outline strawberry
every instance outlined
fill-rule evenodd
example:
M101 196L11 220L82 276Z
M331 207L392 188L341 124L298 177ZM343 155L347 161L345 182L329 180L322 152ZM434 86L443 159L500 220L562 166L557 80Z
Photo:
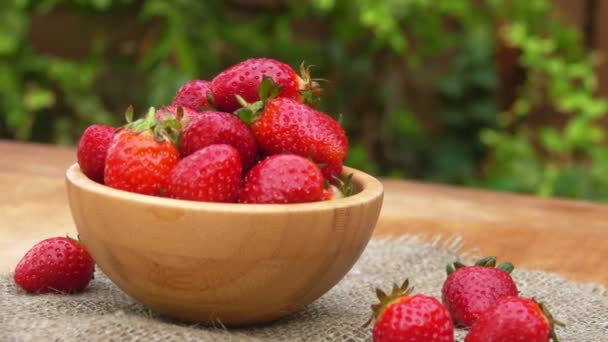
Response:
M179 154L167 132L162 125L163 121L158 121L154 118L155 110L151 108L146 118L132 122L128 119L129 123L115 135L108 151L104 173L106 185L118 189L143 194L159 196L164 191L169 174L178 161Z
M83 290L89 283L93 276L95 266L93 259L79 242L65 237L56 237L44 240L33 246L25 255L17 265L14 274L14 281L27 292L34 293L57 292L73 293Z
M103 125L90 125L83 133L80 139L77 152L77 160L81 170L86 176L95 181L103 184L104 180L104 170L107 152L113 137L115 131L114 127Z
M240 202L245 203L297 203L318 201L323 199L324 180L321 172L315 164L307 159L296 155L286 154L281 154L268 157L260 162L247 173L242 189L240 198Z
M175 97L171 105L187 107L197 111L213 107L207 98L209 98L211 82L202 80L192 80L182 85L177 92Z
M555 320L544 305L538 303L533 299L508 296L500 299L477 320L466 337L464 342L510 342L515 341L538 342L547 342L551 339L556 342L558 338L555 332L555 325L563 326L563 324Z
M413 289L409 287L409 283L407 279L401 287L394 285L391 293L387 295L381 290L377 288L376 293L380 303L372 305L373 315L368 324L373 318L375 322L372 333L374 342L390 342L394 341L413 342L454 342L454 327L447 309L435 298L421 294L411 295Z
M204 147L181 160L170 174L166 193L167 197L188 200L216 202L237 202L242 171L241 159L238 152L234 147L224 144L215 144Z
M255 162L257 158L258 149L256 140L249 127L236 116L228 113L212 111L208 111L202 113L188 122L182 132L180 142L180 152L182 156L187 156L204 147L213 144L227 144L235 147L238 151L242 161L243 168L248 170Z
M254 102L259 100L258 94L261 83L264 76L270 77L281 89L277 96L288 98L301 102L315 103L316 97L321 91L317 83L310 79L309 70L302 65L301 70L302 78L288 65L273 59L263 58L257 59L249 59L231 67L217 75L211 82L211 92L217 108L227 112L232 112L241 107L235 96L238 95L250 102Z
M518 290L510 274L513 269L513 265L509 263L504 263L495 268L496 261L496 257L488 257L478 261L474 266L465 266L458 262L453 265L448 265L448 276L443 285L442 292L442 300L450 312L455 324L464 327L471 327L478 317L501 298L507 296L517 296Z
M186 106L171 105L169 106L162 107L156 111L155 116L156 120L176 119L179 117L188 120L200 114L201 113L191 108ZM181 107L181 114L179 111Z
M292 153L311 159L321 166L324 176L331 181L341 173L348 146L346 134L338 122L328 115L289 98L275 98L278 91L271 79L265 77L260 89L260 97L262 101L250 104L241 97L237 97L243 106L237 113L244 121L251 124L251 128L258 142L261 152L267 155L271 155L283 153Z

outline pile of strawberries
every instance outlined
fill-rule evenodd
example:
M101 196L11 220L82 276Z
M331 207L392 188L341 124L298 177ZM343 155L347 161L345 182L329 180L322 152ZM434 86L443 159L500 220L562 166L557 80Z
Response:
M220 73L211 81L196 80L188 82L179 89L172 104L157 110L152 107L144 118L133 120L132 108L127 111L127 125L117 128L101 125L92 125L83 132L77 152L78 162L83 173L93 180L114 188L142 194L195 201L255 203L295 203L319 201L349 195L348 179L340 179L348 147L347 137L341 125L332 117L313 108L317 103L321 90L303 65L300 76L288 65L276 60L263 58L246 60Z
M470 329L464 342L512 342L516 341L539 342L558 341L555 331L555 325L563 325L553 318L545 306L531 298L519 297L517 287L510 274L513 269L512 263L504 263L496 266L496 257L488 257L478 261L473 266L466 266L458 262L447 266L448 275L442 287L442 303L433 297L422 294L414 294L407 279L401 286L395 284L389 295L379 289L375 292L380 302L372 306L373 315L370 321L375 320L373 331L374 342L404 341L409 342L454 342L454 326Z

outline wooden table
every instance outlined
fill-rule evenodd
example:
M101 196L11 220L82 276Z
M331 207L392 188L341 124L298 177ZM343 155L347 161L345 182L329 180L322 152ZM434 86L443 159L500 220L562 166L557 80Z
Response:
M499 256L499 260L511 260L516 266L556 272L572 279L608 285L608 206L588 202L540 198L405 181L385 180L385 203L376 230L376 235L420 234L427 239L437 234L447 238L457 235L462 236L468 248L479 247L482 254ZM48 237L69 234L76 236L64 189L64 173L67 167L75 161L75 150L44 145L15 143L0 141L0 238L0 273L11 271L22 256L35 242Z

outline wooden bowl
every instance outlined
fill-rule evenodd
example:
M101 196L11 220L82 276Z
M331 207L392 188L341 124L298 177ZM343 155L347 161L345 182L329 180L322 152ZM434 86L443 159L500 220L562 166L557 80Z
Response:
M75 163L66 172L66 182L70 207L81 240L105 274L126 293L154 310L180 320L223 324L229 326L249 324L273 320L298 310L317 299L335 285L349 271L368 243L378 218L383 198L383 187L377 179L358 170L345 168L345 174L352 173L356 194L347 198L303 204L227 204L185 201L141 195L118 190L96 183L85 176Z

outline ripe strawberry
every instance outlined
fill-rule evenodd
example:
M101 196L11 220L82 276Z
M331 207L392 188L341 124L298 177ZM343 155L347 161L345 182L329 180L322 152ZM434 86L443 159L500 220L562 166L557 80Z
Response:
M115 131L114 127L102 125L90 125L83 133L80 139L77 152L77 158L80 168L85 175L96 182L104 184L104 170L107 152Z
M286 154L281 154L268 157L260 162L247 173L241 193L240 202L245 203L297 203L318 201L323 199L323 195L324 180L320 170L314 163L307 159L296 155Z
M317 111L306 105L287 98L273 98L263 104L259 102L252 104L242 103L246 106L237 112L245 122L251 122L251 128L258 142L261 152L267 155L271 155L283 153L291 153L312 159L315 163L320 164L322 172L327 179L332 180L340 174L348 147L348 143L346 135L339 123L327 114Z
M214 107L210 103L208 99L209 98L211 82L202 80L192 80L182 85L177 92L175 97L171 105L187 107L197 111Z
M236 148L240 155L244 169L249 169L256 162L258 150L257 143L253 134L248 126L236 116L228 113L212 111L208 111L202 113L188 122L182 132L180 142L180 153L184 157L206 146L214 144L227 144Z
M317 83L311 80L308 69L302 65L301 70L302 77L298 76L296 72L288 65L273 59L263 58L257 59L249 59L231 67L217 75L211 82L211 90L215 104L220 109L227 112L232 112L241 107L235 96L238 95L250 102L254 102L260 99L258 95L263 76L269 76L278 86L282 87L277 97L289 98L301 102L314 103L316 96L320 94L320 89Z
M151 108L146 118L129 123L115 135L108 152L104 174L106 185L118 189L148 195L159 195L165 189L169 174L178 161L179 155L168 134L162 127L162 121L158 121L154 118L155 110Z
M93 277L94 269L94 260L79 242L65 237L57 237L44 240L33 246L20 261L16 267L14 275L14 281L27 292L34 293L59 292L74 293L84 289Z
M216 202L237 202L242 171L242 165L238 151L232 146L224 144L213 144L205 147L182 159L173 170L170 175L166 193L167 197L188 200Z
M559 341L555 332L555 325L563 326L563 324L555 320L544 305L538 303L533 299L513 297L509 296L500 299L478 319L466 337L464 342L510 342L515 341L538 342L547 342L551 339L556 342Z
M172 105L166 106L161 108L156 111L155 116L157 120L175 119L180 116L179 109L180 107L182 111L181 114L181 119L190 119L200 114L201 113L189 107L179 105Z
M474 266L465 266L459 262L448 266L448 276L443 286L442 293L442 300L450 312L455 324L464 327L471 327L478 318L483 313L501 298L507 296L517 296L518 290L510 274L513 269L513 265L509 263L504 263L495 268L496 261L496 257L488 257L478 261Z
M373 314L372 318L375 322L373 329L373 342L390 342L394 341L413 342L454 342L454 327L447 309L435 298L421 294L411 295L413 289L409 287L409 283L407 279L401 287L394 285L392 292L388 295L377 288L376 292L380 303L372 305Z

